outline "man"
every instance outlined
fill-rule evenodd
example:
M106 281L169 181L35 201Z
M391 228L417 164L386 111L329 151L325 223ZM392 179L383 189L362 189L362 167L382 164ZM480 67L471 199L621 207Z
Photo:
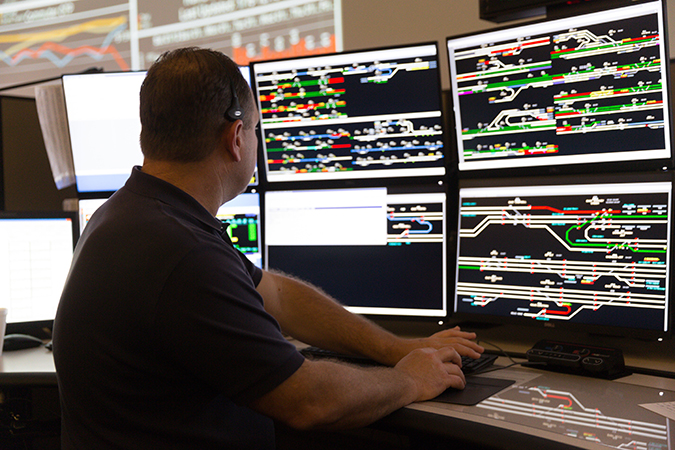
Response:
M129 181L94 214L79 242L54 325L54 354L62 400L62 440L64 449L147 449L274 448L273 418L298 429L363 426L409 403L433 398L449 387L464 388L459 355L478 357L483 348L471 341L476 336L453 328L425 339L403 340L350 313L316 288L278 273L261 271L235 250L215 215L219 207L245 190L255 167L257 110L251 92L235 64L224 55L208 50L189 48L165 53L149 70L141 90L141 144L144 155L143 167L134 168ZM281 330L306 343L348 353L363 354L391 367L365 369L332 362L305 360L282 335Z

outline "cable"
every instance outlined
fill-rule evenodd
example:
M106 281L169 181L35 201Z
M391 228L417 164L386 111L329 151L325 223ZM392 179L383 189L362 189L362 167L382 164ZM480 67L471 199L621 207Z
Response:
M479 344L484 343L493 347L497 349L502 355L506 357L514 364L518 364L513 359L507 352L497 345L488 341L482 340L477 340L478 345Z
M482 374L502 370L510 368L516 366L520 365L535 366L545 366L548 364L544 362L532 362L528 361L516 362L507 352L497 345L488 341L482 340L477 340L478 344L484 343L497 349L500 353L511 361L511 364L504 366L491 366L474 373L478 373Z

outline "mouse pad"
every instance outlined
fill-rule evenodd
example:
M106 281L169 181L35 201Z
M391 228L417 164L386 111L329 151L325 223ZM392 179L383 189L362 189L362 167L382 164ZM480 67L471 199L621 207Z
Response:
M474 377L466 376L466 387L462 390L454 389L450 388L431 401L433 401L470 406L475 405L487 398L499 392L505 388L513 384L515 380L509 380L481 377Z

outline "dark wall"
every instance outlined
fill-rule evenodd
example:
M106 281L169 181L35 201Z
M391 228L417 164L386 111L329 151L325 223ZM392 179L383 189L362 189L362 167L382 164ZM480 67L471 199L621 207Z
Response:
M78 197L74 185L58 191L53 179L38 119L37 111L34 98L0 97L0 147L2 158L0 179L2 190L1 200L4 196L4 202L0 202L2 209L15 211L62 210L63 199Z

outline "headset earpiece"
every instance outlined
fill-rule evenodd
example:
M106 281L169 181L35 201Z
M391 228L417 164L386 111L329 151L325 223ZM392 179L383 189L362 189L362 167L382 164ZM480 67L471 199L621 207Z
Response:
M226 119L231 122L243 119L244 115L243 109L241 108L236 91L231 81L230 85L231 91L231 104L224 114Z

